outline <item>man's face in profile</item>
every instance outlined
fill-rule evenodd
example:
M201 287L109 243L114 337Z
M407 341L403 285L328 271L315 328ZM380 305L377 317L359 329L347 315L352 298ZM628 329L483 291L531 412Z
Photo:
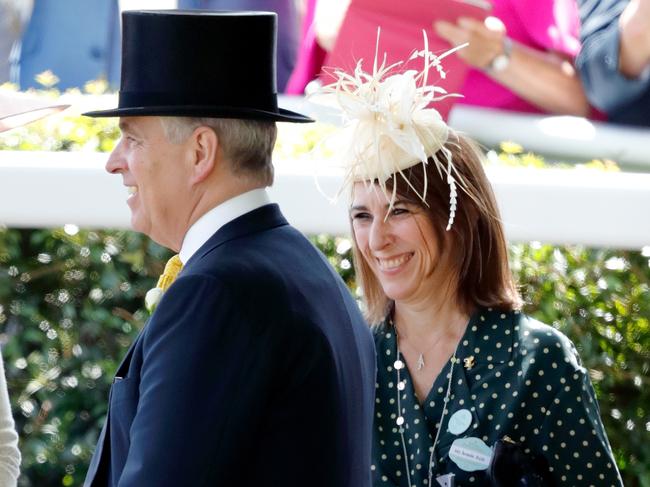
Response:
M191 187L186 169L189 161L189 155L185 143L174 144L167 139L160 116L146 116L144 117L124 117L120 119L121 139L111 154L105 168L110 174L121 174L129 193L127 203L131 211L131 224L134 229L147 235L159 243L168 246L174 235L183 234L187 226L187 213L185 206L190 199L189 194Z

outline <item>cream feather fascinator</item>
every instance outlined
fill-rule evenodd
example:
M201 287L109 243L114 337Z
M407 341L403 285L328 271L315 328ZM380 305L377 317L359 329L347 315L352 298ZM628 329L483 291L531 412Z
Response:
M429 85L429 71L434 70L442 80L446 76L441 64L442 59L465 46L459 46L438 56L428 50L428 39L424 31L424 50L414 51L408 61L421 58L424 68L420 71L412 70L398 71L403 62L399 62L386 66L386 55L380 65L378 61L379 29L372 73L365 73L362 68L363 60L359 60L352 75L339 70L334 70L335 82L324 87L310 98L316 103L336 107L342 111L344 126L332 135L338 158L345 171L343 189L357 182L377 183L383 191L387 190L386 181L392 178L402 177L421 199L425 201L427 186L426 178L423 194L419 193L409 182L403 171L417 164L428 165L430 159L434 162L441 177L446 177L450 188L450 213L447 230L451 228L455 216L457 192L456 178L450 152L444 147L451 131L436 109L429 106L434 102L455 94L449 94L441 87ZM394 203L396 195L394 183L390 206ZM445 154L444 161L437 158L439 153Z

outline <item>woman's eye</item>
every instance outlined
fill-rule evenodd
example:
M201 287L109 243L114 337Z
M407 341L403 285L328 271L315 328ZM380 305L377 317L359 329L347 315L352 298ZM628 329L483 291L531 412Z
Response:
M352 220L366 220L370 219L370 215L369 213L361 212L360 213L356 213L352 214Z
M393 208L391 212L392 215L397 216L407 214L410 212L405 208Z

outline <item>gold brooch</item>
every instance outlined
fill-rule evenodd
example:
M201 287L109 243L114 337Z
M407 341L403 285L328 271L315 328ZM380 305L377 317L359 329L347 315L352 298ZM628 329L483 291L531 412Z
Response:
M463 359L465 369L469 370L472 369L475 364L475 359L473 355Z

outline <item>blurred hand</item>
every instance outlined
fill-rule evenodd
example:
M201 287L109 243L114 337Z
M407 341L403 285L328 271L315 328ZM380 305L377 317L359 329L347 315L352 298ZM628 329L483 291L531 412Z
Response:
M506 35L506 29L502 21L495 17L487 17L484 22L472 18L460 17L455 24L444 21L436 21L433 25L435 32L453 46L457 46L467 42L469 45L457 52L458 56L470 65L479 69L486 69L494 59L504 51L504 39Z
M320 46L327 51L331 52L334 46L341 26L349 6L350 0L323 0L317 2L314 20L317 41Z
M622 13L619 19L619 27L621 31L620 60L620 68L622 73L630 78L634 78L640 75L646 69L650 66L650 0L631 0Z

